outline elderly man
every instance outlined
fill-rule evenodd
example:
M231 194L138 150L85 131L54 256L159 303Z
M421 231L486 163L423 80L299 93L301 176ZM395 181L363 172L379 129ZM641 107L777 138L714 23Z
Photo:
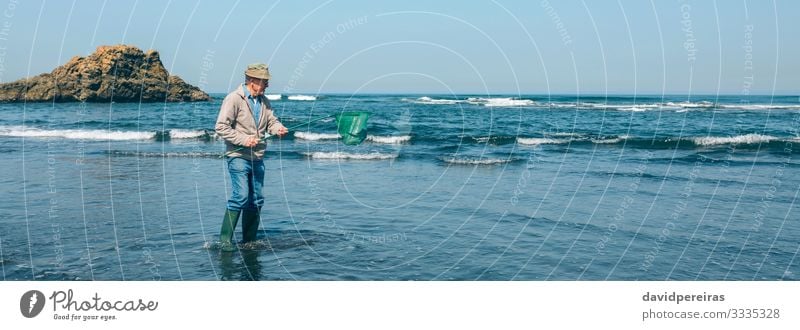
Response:
M266 145L262 139L268 134L282 136L289 132L274 115L269 102L263 95L271 76L267 64L250 64L245 71L245 82L225 97L216 122L215 129L218 135L226 142L226 161L231 180L232 190L223 219L220 235L221 250L229 252L237 249L232 240L234 231L240 214L242 218L243 243L255 241L260 220L260 211L264 201L262 191L265 167L263 161Z

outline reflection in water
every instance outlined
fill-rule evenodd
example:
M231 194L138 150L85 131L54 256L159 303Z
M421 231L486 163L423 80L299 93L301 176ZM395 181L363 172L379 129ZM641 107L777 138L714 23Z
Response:
M303 230L285 231L274 231L266 230L264 235L251 242L238 245L238 251L224 252L220 250L218 242L206 244L205 248L216 250L218 254L220 280L257 280L280 279L274 274L270 275L265 274L265 267L261 264L269 261L276 252L284 253L290 251L295 251L312 247L317 242L335 241L339 236L329 233Z
M257 281L262 279L262 266L258 259L259 251L255 250L240 249L240 250L232 252L224 252L220 251L220 258L221 280L253 280Z
M258 260L259 250L242 250L241 253L243 264L244 265L241 280L252 280L256 281L261 280L262 274L262 268L261 264Z
M221 275L220 280L230 280L234 279L233 276L236 270L236 267L233 261L234 255L238 256L237 252L220 252L220 264L219 262L221 272L220 273Z

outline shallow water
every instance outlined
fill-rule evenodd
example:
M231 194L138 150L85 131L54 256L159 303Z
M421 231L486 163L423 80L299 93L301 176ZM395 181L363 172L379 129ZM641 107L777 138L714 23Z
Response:
M800 240L800 213L794 205L800 188L800 105L796 97L753 97L745 104L736 97L664 97L476 96L397 95L327 96L272 101L276 113L288 127L342 111L370 111L369 139L356 147L339 143L332 118L305 126L290 137L270 142L267 160L266 203L258 241L232 253L220 253L216 241L230 183L220 154L224 148L212 132L221 94L214 102L187 104L0 104L0 197L0 263L4 280L431 280L591 280L798 279Z

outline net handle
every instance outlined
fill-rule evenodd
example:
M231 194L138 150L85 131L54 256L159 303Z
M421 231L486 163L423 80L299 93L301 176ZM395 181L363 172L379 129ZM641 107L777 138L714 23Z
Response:
M329 115L327 116L319 117L311 120L307 122L287 128L287 131L291 131L321 120L331 118L336 116L334 115ZM275 135L266 134L261 140L262 142L265 141Z
M334 114L316 118L304 123L287 128L287 131L291 131L321 120L337 116ZM241 147L224 153L219 158L223 158L231 153L234 153L247 148L248 147ZM265 142L274 135L268 134L259 140L262 142Z

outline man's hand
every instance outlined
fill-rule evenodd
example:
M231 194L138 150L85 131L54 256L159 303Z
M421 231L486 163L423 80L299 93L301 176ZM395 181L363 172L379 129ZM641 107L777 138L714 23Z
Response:
M251 148L256 146L259 142L258 138L254 137L249 137L248 140L246 140L243 146L246 147Z
M277 136L282 137L288 133L288 129L286 127L282 127L278 129Z

